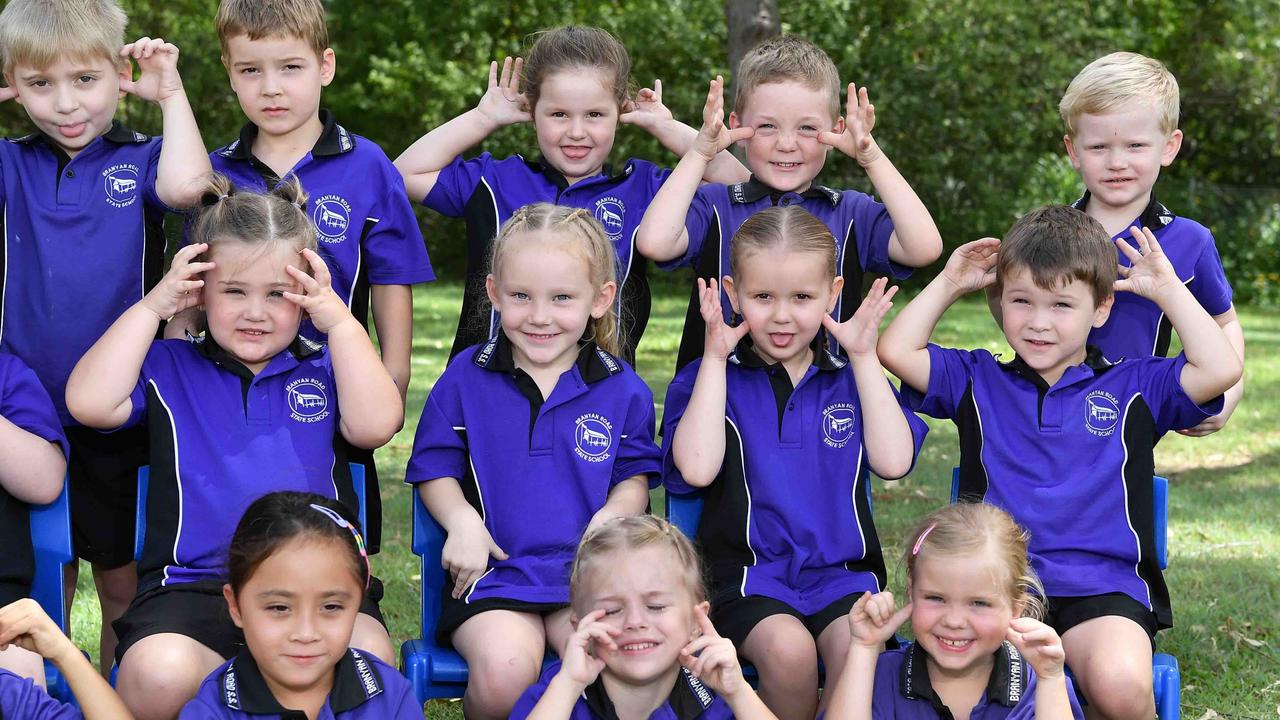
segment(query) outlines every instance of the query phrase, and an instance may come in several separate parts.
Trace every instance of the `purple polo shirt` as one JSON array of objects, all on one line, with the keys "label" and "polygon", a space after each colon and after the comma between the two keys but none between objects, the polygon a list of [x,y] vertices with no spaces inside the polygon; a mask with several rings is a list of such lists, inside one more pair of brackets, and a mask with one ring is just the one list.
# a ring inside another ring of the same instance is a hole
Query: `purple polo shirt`
[{"label": "purple polo shirt", "polygon": [[[734,716],[727,703],[682,666],[668,699],[649,716],[651,720],[731,720]],[[584,691],[575,704],[569,716],[569,720],[618,720],[617,712],[605,689],[602,679],[598,679]],[[523,720],[528,717],[561,667],[561,663],[557,661],[546,668],[537,682],[526,690],[517,701],[510,715],[510,720]]]},{"label": "purple polo shirt", "polygon": [[41,688],[35,685],[31,679],[19,676],[7,670],[0,669],[0,719],[29,720],[80,720],[84,717],[81,712],[71,705],[62,703],[52,698]]}]

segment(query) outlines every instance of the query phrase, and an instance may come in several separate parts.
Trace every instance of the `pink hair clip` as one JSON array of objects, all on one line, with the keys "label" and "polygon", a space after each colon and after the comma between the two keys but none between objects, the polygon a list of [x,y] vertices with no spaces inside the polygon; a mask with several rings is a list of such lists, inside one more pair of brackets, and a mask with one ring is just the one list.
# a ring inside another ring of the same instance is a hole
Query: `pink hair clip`
[{"label": "pink hair clip", "polygon": [[933,523],[924,530],[920,535],[913,546],[911,552],[912,557],[917,556],[925,540],[932,530],[936,528],[936,523]]}]

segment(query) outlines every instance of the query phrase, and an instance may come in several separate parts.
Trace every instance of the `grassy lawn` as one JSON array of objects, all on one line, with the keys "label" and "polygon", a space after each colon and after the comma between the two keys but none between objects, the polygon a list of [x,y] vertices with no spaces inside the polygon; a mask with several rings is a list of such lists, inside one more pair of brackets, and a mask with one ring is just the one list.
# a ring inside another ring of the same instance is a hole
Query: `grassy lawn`
[{"label": "grassy lawn", "polygon": [[[1171,479],[1170,564],[1167,577],[1174,603],[1176,627],[1160,635],[1159,650],[1177,655],[1183,672],[1183,713],[1198,719],[1210,709],[1225,717],[1274,718],[1280,710],[1280,483],[1280,328],[1273,311],[1241,309],[1249,349],[1247,396],[1225,431],[1203,440],[1170,435],[1157,448],[1157,470]],[[387,584],[383,607],[395,644],[417,634],[419,563],[410,552],[410,493],[401,483],[425,395],[446,362],[461,299],[460,285],[440,283],[416,290],[413,376],[405,428],[378,456],[385,506],[383,552],[374,558],[374,570]],[[902,589],[898,562],[902,537],[916,518],[947,501],[951,469],[959,457],[953,425],[929,420],[932,430],[913,475],[894,483],[877,483],[875,498],[877,523],[890,565],[891,589]],[[683,287],[660,282],[655,287],[653,315],[639,352],[638,368],[653,390],[660,414],[688,297]],[[947,346],[999,348],[1004,344],[982,304],[970,302],[955,307],[942,321],[936,339]],[[85,571],[81,574],[72,632],[80,646],[97,655],[97,606]],[[435,703],[427,707],[430,717],[462,717],[458,703]],[[655,495],[655,508],[662,507],[660,490]]]}]

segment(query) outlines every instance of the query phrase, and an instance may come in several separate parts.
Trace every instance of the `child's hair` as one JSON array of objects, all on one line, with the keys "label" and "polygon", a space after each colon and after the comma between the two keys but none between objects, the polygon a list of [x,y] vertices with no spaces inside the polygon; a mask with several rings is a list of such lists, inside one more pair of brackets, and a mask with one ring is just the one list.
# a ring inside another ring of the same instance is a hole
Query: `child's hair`
[{"label": "child's hair", "polygon": [[774,247],[780,247],[794,253],[814,253],[822,255],[829,277],[834,278],[836,274],[836,243],[834,237],[824,223],[798,205],[770,207],[753,215],[742,224],[732,238],[730,264],[732,274],[738,278],[743,263],[750,254]]},{"label": "child's hair", "polygon": [[371,575],[363,540],[356,520],[349,517],[349,510],[341,502],[313,493],[290,491],[269,493],[257,499],[248,507],[237,526],[228,551],[228,581],[234,593],[238,594],[260,565],[287,543],[295,539],[330,540],[341,545],[353,575],[362,589],[366,588]]},{"label": "child's hair", "polygon": [[830,111],[833,119],[840,117],[841,89],[839,71],[827,53],[809,41],[794,35],[783,35],[762,41],[751,49],[740,62],[735,79],[737,89],[733,108],[738,115],[742,114],[752,93],[762,84],[785,82],[795,82],[814,90],[825,90],[829,96]]},{"label": "child's hair", "polygon": [[533,41],[523,65],[521,86],[532,110],[538,102],[542,82],[550,75],[568,70],[585,69],[600,72],[610,78],[611,90],[619,108],[623,107],[631,96],[631,65],[628,52],[621,42],[609,32],[596,27],[568,25],[541,31],[531,36]]},{"label": "child's hair", "polygon": [[0,51],[3,55],[3,72],[8,75],[16,64],[44,69],[64,57],[82,60],[94,57],[105,57],[118,67],[125,61],[118,54],[124,43],[127,15],[114,0],[11,0],[0,14]]},{"label": "child's hair", "polygon": [[994,563],[1006,570],[1002,577],[992,577],[993,581],[1002,584],[1001,592],[1016,610],[1019,602],[1025,603],[1021,615],[1041,619],[1044,613],[1044,589],[1029,561],[1027,551],[1030,536],[1006,511],[986,503],[961,502],[942,507],[922,519],[908,537],[904,559],[909,579],[913,579],[917,559],[922,555],[945,558],[987,553]]},{"label": "child's hair", "polygon": [[215,26],[224,59],[228,56],[228,43],[231,38],[245,34],[250,41],[274,37],[296,37],[306,42],[319,58],[330,46],[325,20],[325,9],[321,0],[221,0],[215,18]]},{"label": "child's hair", "polygon": [[637,550],[652,546],[664,547],[670,550],[682,571],[682,580],[694,603],[706,600],[706,590],[700,558],[691,541],[675,526],[664,519],[650,515],[638,515],[618,518],[605,523],[583,537],[575,556],[570,583],[570,600],[575,612],[581,615],[593,609],[583,604],[588,601],[585,584],[602,558],[621,550]]},{"label": "child's hair", "polygon": [[1082,114],[1104,114],[1134,100],[1150,102],[1156,113],[1161,131],[1167,135],[1178,129],[1180,93],[1176,77],[1159,61],[1133,52],[1115,52],[1095,60],[1088,65],[1072,80],[1059,104],[1059,110],[1069,135],[1074,137],[1076,132],[1075,120]]},{"label": "child's hair", "polygon": [[215,173],[202,193],[199,207],[192,224],[190,237],[191,243],[208,243],[211,250],[220,243],[230,241],[251,245],[286,244],[295,249],[316,249],[315,230],[305,211],[306,194],[296,176],[289,176],[267,193],[239,191],[226,176]]},{"label": "child's hair", "polygon": [[1015,222],[1000,244],[996,272],[996,292],[1000,291],[1007,275],[1021,268],[1029,270],[1037,287],[1050,290],[1063,283],[1079,279],[1090,286],[1095,305],[1099,305],[1112,295],[1117,271],[1117,251],[1110,237],[1099,222],[1082,211],[1068,206],[1051,205],[1034,209]]},{"label": "child's hair", "polygon": [[[618,272],[616,251],[599,222],[586,209],[542,203],[520,207],[504,224],[493,244],[489,263],[490,271],[496,278],[500,278],[504,258],[512,243],[512,239],[524,233],[544,233],[556,236],[587,262],[590,285],[597,290],[608,282],[617,283]],[[588,318],[587,333],[599,348],[618,356],[624,343],[622,328],[615,313],[610,309],[600,318]]]}]

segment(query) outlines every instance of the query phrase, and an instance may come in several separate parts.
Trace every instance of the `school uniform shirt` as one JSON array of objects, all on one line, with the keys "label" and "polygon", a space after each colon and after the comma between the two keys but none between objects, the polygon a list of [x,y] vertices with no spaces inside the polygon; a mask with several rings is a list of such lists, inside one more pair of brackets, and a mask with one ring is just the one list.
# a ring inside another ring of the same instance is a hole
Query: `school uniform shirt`
[{"label": "school uniform shirt", "polygon": [[143,363],[138,383],[131,395],[132,411],[125,426],[147,422],[151,438],[151,466],[146,508],[146,538],[139,566],[139,593],[157,587],[226,577],[226,551],[239,520],[252,501],[270,492],[289,490],[312,492],[343,501],[353,509],[358,506],[340,436],[338,397],[328,349],[299,336],[291,346],[277,355],[256,375],[222,349],[209,335],[197,341],[169,340],[153,342]]},{"label": "school uniform shirt", "polygon": [[519,154],[500,160],[485,152],[469,161],[460,156],[440,171],[435,185],[423,200],[424,205],[446,216],[465,218],[467,238],[467,288],[451,358],[472,344],[481,343],[498,333],[498,315],[489,309],[484,290],[490,250],[501,226],[522,206],[542,202],[586,209],[599,221],[616,249],[619,266],[618,300],[629,344],[622,355],[631,358],[643,332],[650,312],[650,294],[644,259],[635,252],[634,237],[643,215],[670,171],[642,159],[629,159],[618,171],[607,163],[599,174],[570,185],[562,174],[543,158],[527,160]]},{"label": "school uniform shirt", "polygon": [[[333,288],[363,325],[368,327],[370,285],[411,285],[435,280],[422,234],[399,172],[377,144],[342,127],[328,110],[320,110],[323,132],[313,147],[288,173],[298,178],[308,196],[305,209],[316,228],[318,251],[330,270]],[[237,140],[209,155],[214,171],[227,175],[238,188],[267,192],[281,181],[272,169],[253,155],[252,148],[259,129],[252,123],[245,124]],[[326,337],[307,321],[303,326],[305,337],[322,342]]]},{"label": "school uniform shirt", "polygon": [[[726,364],[725,460],[715,481],[704,492],[705,502],[697,538],[706,558],[717,602],[758,594],[784,602],[807,616],[816,613],[847,594],[865,591],[879,592],[885,581],[885,567],[871,512],[868,467],[863,439],[863,419],[854,377],[846,361],[827,350],[821,334],[814,340],[815,362],[793,390],[786,368],[764,363],[746,337]],[[664,485],[669,493],[692,493],[675,464],[671,440],[688,405],[702,359],[681,369],[667,391],[664,416]],[[903,406],[913,437],[915,455],[920,451],[928,426]]]},{"label": "school uniform shirt", "polygon": [[[753,176],[748,181],[732,185],[704,184],[696,192],[685,221],[689,244],[683,256],[663,263],[658,267],[669,270],[685,266],[693,267],[698,277],[719,279],[732,274],[730,266],[731,240],[743,222],[753,215],[769,207],[799,205],[823,222],[835,237],[837,250],[837,273],[845,279],[844,287],[832,316],[842,321],[853,316],[861,302],[864,273],[879,274],[901,279],[909,276],[912,269],[889,259],[889,240],[895,228],[885,206],[866,194],[852,190],[840,191],[816,184],[802,192],[777,192]],[[678,355],[677,370],[702,355],[705,328],[700,313],[700,299],[693,289]],[[727,296],[721,289],[722,311],[727,322],[734,314]]]},{"label": "school uniform shirt", "polygon": [[[927,654],[917,643],[910,643],[903,647],[881,653],[877,661],[872,704],[872,720],[952,720],[954,712],[944,704],[934,689],[927,670]],[[1012,644],[1006,641],[996,651],[987,690],[970,711],[970,720],[1035,720],[1036,673]],[[1070,679],[1066,678],[1067,693],[1074,718],[1082,719],[1083,715]]]},{"label": "school uniform shirt", "polygon": [[83,716],[80,711],[71,705],[62,703],[49,696],[45,690],[35,685],[31,679],[22,677],[4,669],[0,669],[0,720],[81,720]]},{"label": "school uniform shirt", "polygon": [[455,357],[426,399],[405,478],[410,485],[448,477],[457,479],[468,502],[479,514],[495,542],[510,556],[507,560],[489,559],[489,569],[465,592],[464,603],[497,597],[533,603],[567,603],[570,567],[580,537],[594,513],[603,506],[612,487],[633,476],[648,475],[656,487],[661,458],[654,442],[654,407],[650,390],[628,365],[589,342],[582,346],[575,364],[563,374],[545,401],[533,379],[514,365],[510,342],[501,331],[498,336]]},{"label": "school uniform shirt", "polygon": [[[674,686],[667,700],[650,715],[650,720],[731,720],[734,716],[726,702],[686,669],[681,667]],[[602,678],[598,679],[584,691],[575,704],[569,716],[569,720],[617,720],[618,716],[612,701],[607,695]],[[546,668],[537,682],[526,690],[517,701],[510,714],[510,720],[522,720],[530,715],[537,703],[545,693],[550,682],[560,670],[561,664],[558,660]]]},{"label": "school uniform shirt", "polygon": [[1172,626],[1169,598],[1155,552],[1153,499],[1154,445],[1167,431],[1194,426],[1222,409],[1222,397],[1198,406],[1187,395],[1178,380],[1187,358],[1137,358],[1111,364],[1093,347],[1083,363],[1068,368],[1052,388],[1018,356],[1004,364],[987,351],[947,349],[929,344],[930,379],[925,395],[906,387],[904,395],[914,409],[936,418],[952,419],[958,428],[960,447],[959,495],[962,500],[985,501],[1005,509],[1032,534],[1028,553],[1048,596],[1082,597],[1120,591],[1153,611],[1162,628]]},{"label": "school uniform shirt", "polygon": [[63,425],[77,425],[65,407],[65,384],[76,362],[123,312],[141,299],[163,274],[165,241],[162,224],[166,209],[156,192],[156,175],[161,145],[161,138],[140,134],[114,121],[110,130],[90,143],[73,159],[41,132],[0,143],[0,203],[3,207],[4,243],[0,250],[0,351],[17,355],[33,368],[55,404]]},{"label": "school uniform shirt", "polygon": [[[65,457],[69,454],[69,448],[53,403],[34,372],[21,359],[6,353],[0,353],[0,416],[20,429],[59,445]],[[29,596],[35,570],[29,520],[30,506],[0,487],[0,556],[0,606]],[[13,458],[0,458],[0,462],[11,463]]]},{"label": "school uniform shirt", "polygon": [[[336,665],[332,689],[316,720],[421,720],[423,712],[413,693],[411,685],[397,670],[366,651],[349,648]],[[195,697],[183,707],[178,720],[240,720],[277,718],[281,720],[306,720],[305,712],[285,708],[276,700],[248,649],[242,649],[239,654],[216,669],[202,683]]]},{"label": "school uniform shirt", "polygon": [[[1232,289],[1227,279],[1212,233],[1202,225],[1188,218],[1177,216],[1156,200],[1153,193],[1150,203],[1131,225],[1151,229],[1178,277],[1210,316],[1221,315],[1232,308]],[[1090,331],[1088,341],[1101,349],[1103,355],[1110,360],[1151,356],[1164,357],[1168,354],[1173,326],[1156,303],[1131,292],[1117,292],[1107,323]],[[1114,237],[1122,238],[1136,250],[1137,244],[1127,227]],[[1090,197],[1087,191],[1073,206],[1084,211]],[[1120,266],[1129,267],[1132,262],[1118,250]]]}]

